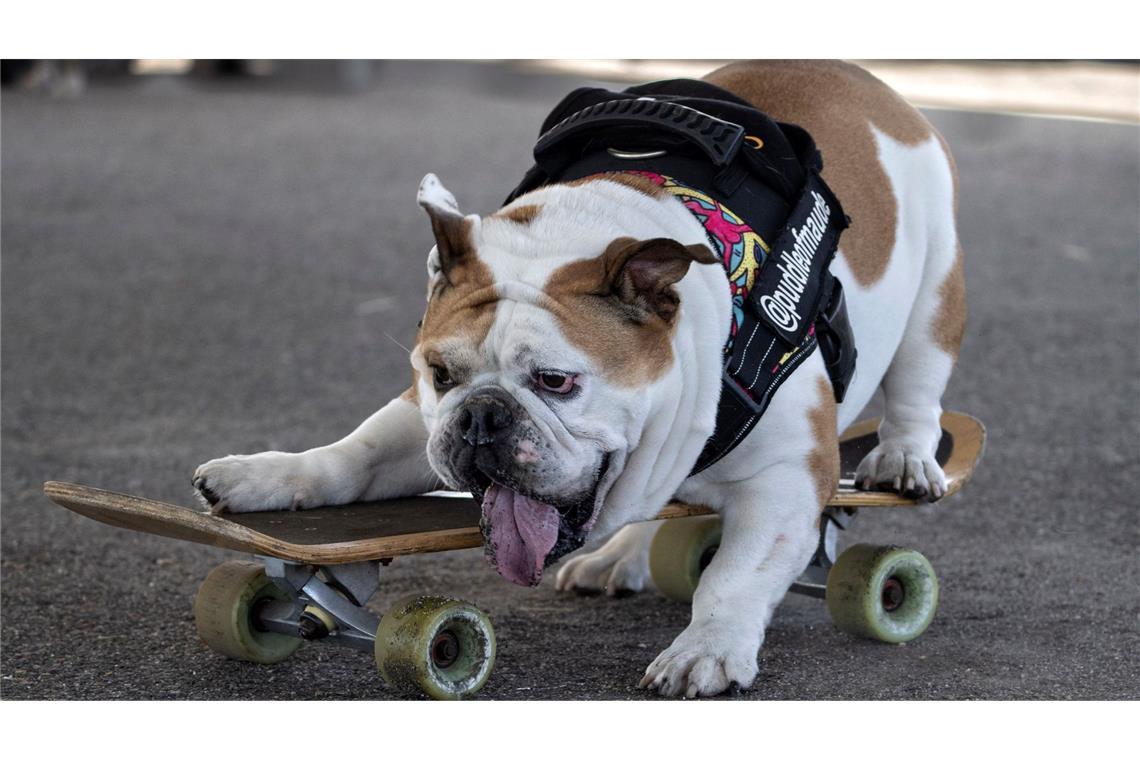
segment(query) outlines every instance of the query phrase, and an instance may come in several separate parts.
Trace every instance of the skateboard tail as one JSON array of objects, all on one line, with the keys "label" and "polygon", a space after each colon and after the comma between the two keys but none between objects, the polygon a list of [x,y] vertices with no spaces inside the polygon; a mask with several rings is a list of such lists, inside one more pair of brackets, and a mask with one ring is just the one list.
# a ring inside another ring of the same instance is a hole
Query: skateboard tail
[{"label": "skateboard tail", "polygon": [[412,554],[478,547],[483,544],[476,517],[456,516],[456,500],[426,497],[404,500],[392,514],[399,517],[441,506],[447,507],[450,521],[426,530],[399,531],[400,519],[384,519],[389,524],[385,530],[338,531],[334,529],[384,515],[398,503],[361,503],[305,512],[254,513],[247,515],[215,515],[144,498],[71,483],[49,481],[44,484],[44,494],[59,505],[91,519],[119,528],[300,563],[325,565],[346,564]]},{"label": "skateboard tail", "polygon": [[240,551],[248,551],[255,532],[242,526],[190,509],[152,500],[65,482],[49,481],[44,483],[44,493],[55,503],[81,515],[113,527],[144,532],[165,537]]}]

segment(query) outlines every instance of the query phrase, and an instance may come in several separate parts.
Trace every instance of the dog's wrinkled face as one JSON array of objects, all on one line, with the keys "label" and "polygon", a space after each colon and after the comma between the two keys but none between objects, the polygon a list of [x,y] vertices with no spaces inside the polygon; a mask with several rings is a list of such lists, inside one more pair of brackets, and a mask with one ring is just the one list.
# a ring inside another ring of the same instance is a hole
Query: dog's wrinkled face
[{"label": "dog's wrinkled face", "polygon": [[437,243],[430,256],[428,305],[412,356],[420,407],[429,433],[427,454],[434,470],[452,488],[472,491],[482,502],[482,525],[487,555],[503,577],[523,585],[537,585],[544,567],[583,544],[610,487],[620,475],[629,449],[637,444],[647,405],[645,389],[670,369],[673,361],[671,338],[680,303],[671,285],[683,277],[692,261],[716,262],[706,247],[681,245],[669,239],[637,240],[588,229],[573,235],[539,235],[527,225],[539,211],[534,208],[485,219],[460,214],[453,198],[431,174],[421,184],[419,203],[428,211]]}]

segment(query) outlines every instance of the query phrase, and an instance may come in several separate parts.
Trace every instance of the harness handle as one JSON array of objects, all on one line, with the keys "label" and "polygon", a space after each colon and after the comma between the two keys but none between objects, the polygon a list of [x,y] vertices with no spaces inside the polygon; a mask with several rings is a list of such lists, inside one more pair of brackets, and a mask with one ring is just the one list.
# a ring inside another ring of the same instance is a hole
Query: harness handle
[{"label": "harness handle", "polygon": [[548,171],[556,172],[561,165],[578,157],[573,151],[578,148],[598,131],[624,126],[649,127],[684,139],[699,147],[718,168],[730,164],[742,145],[745,131],[741,125],[716,118],[688,106],[646,98],[628,98],[601,102],[576,112],[559,122],[540,137],[534,149],[535,162]]}]

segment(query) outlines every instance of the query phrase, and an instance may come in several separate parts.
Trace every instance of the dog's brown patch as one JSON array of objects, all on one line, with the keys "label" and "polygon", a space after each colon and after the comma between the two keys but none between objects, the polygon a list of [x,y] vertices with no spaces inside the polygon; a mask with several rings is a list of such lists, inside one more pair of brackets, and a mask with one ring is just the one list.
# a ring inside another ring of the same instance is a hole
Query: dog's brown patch
[{"label": "dog's brown patch", "polygon": [[400,395],[401,399],[408,401],[418,406],[419,402],[418,389],[418,385],[420,373],[414,366],[412,369],[413,376],[411,386]]},{"label": "dog's brown patch", "polygon": [[939,301],[931,326],[932,334],[936,345],[956,361],[964,335],[967,309],[965,291],[963,250],[959,244],[950,270],[939,287],[937,296]]},{"label": "dog's brown patch", "polygon": [[[956,247],[955,258],[950,270],[939,287],[937,296],[939,303],[931,325],[932,334],[936,344],[956,361],[964,335],[967,312],[964,273],[964,254],[959,240]],[[954,216],[957,220],[959,196],[959,179],[956,163],[944,138],[938,134],[939,140],[951,171],[953,192]]]},{"label": "dog's brown patch", "polygon": [[623,185],[653,198],[660,198],[665,196],[666,192],[663,188],[647,178],[639,175],[616,172],[607,172],[596,175],[592,175],[560,184],[574,187],[586,185],[598,181],[609,181]]},{"label": "dog's brown patch", "polygon": [[674,329],[674,323],[651,313],[643,319],[636,315],[611,292],[607,281],[614,273],[607,271],[607,266],[621,250],[636,242],[630,238],[619,238],[611,243],[599,257],[571,262],[556,269],[544,285],[544,291],[550,298],[549,308],[556,318],[568,341],[594,359],[596,367],[610,382],[625,387],[636,387],[646,385],[659,378],[673,365],[671,341]]},{"label": "dog's brown patch", "polygon": [[535,219],[542,209],[542,204],[526,204],[501,210],[490,216],[491,219],[504,219],[518,224],[525,225],[530,223]]},{"label": "dog's brown patch", "polygon": [[417,338],[417,345],[423,347],[425,353],[445,338],[464,337],[475,347],[482,345],[493,324],[498,297],[492,272],[471,247],[469,238],[464,238],[465,250],[452,252],[451,266],[433,288]]},{"label": "dog's brown patch", "polygon": [[443,284],[451,284],[454,280],[452,276],[453,270],[461,267],[465,259],[475,259],[474,249],[471,242],[472,220],[457,213],[442,211],[433,207],[425,208],[428,214],[436,244]]},{"label": "dog's brown patch", "polygon": [[837,432],[837,409],[831,385],[825,377],[821,376],[816,379],[820,403],[809,412],[809,419],[815,446],[809,454],[807,462],[817,493],[817,498],[821,511],[837,490],[840,473],[840,462]]},{"label": "dog's brown patch", "polygon": [[823,176],[840,199],[853,224],[842,236],[841,251],[858,283],[866,288],[879,280],[886,271],[895,241],[898,211],[890,181],[879,161],[871,125],[903,144],[917,145],[936,133],[926,118],[873,75],[849,63],[820,61],[759,61],[730,64],[707,75],[706,81],[733,92],[777,120],[801,125],[810,131],[824,157]]}]

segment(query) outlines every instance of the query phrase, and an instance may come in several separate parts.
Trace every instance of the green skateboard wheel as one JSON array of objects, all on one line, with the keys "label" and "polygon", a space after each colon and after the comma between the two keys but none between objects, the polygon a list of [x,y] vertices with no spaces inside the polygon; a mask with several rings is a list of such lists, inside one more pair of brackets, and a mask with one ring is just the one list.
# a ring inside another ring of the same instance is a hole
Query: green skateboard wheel
[{"label": "green skateboard wheel", "polygon": [[301,639],[278,633],[257,630],[253,622],[252,613],[257,604],[265,600],[287,600],[288,596],[274,585],[260,564],[241,561],[229,561],[215,568],[202,583],[196,597],[194,611],[199,636],[205,644],[218,653],[235,659],[266,664],[282,661],[294,653],[301,643]]},{"label": "green skateboard wheel", "polygon": [[496,645],[492,624],[486,615],[472,604],[458,600],[427,596],[409,596],[398,601],[382,619],[378,627],[374,649],[376,664],[386,681],[395,688],[407,691],[418,689],[434,699],[461,699],[471,696],[484,685],[494,665]]},{"label": "green skateboard wheel", "polygon": [[852,634],[889,643],[909,642],[923,633],[932,621],[937,607],[939,590],[937,578],[929,561],[919,552],[898,547],[857,544],[842,553],[827,576],[826,603],[833,621],[838,628]]},{"label": "green skateboard wheel", "polygon": [[721,538],[721,521],[717,515],[666,519],[657,530],[650,547],[649,561],[652,578],[658,590],[669,599],[685,602],[691,601],[698,584],[700,576],[719,546]]}]

